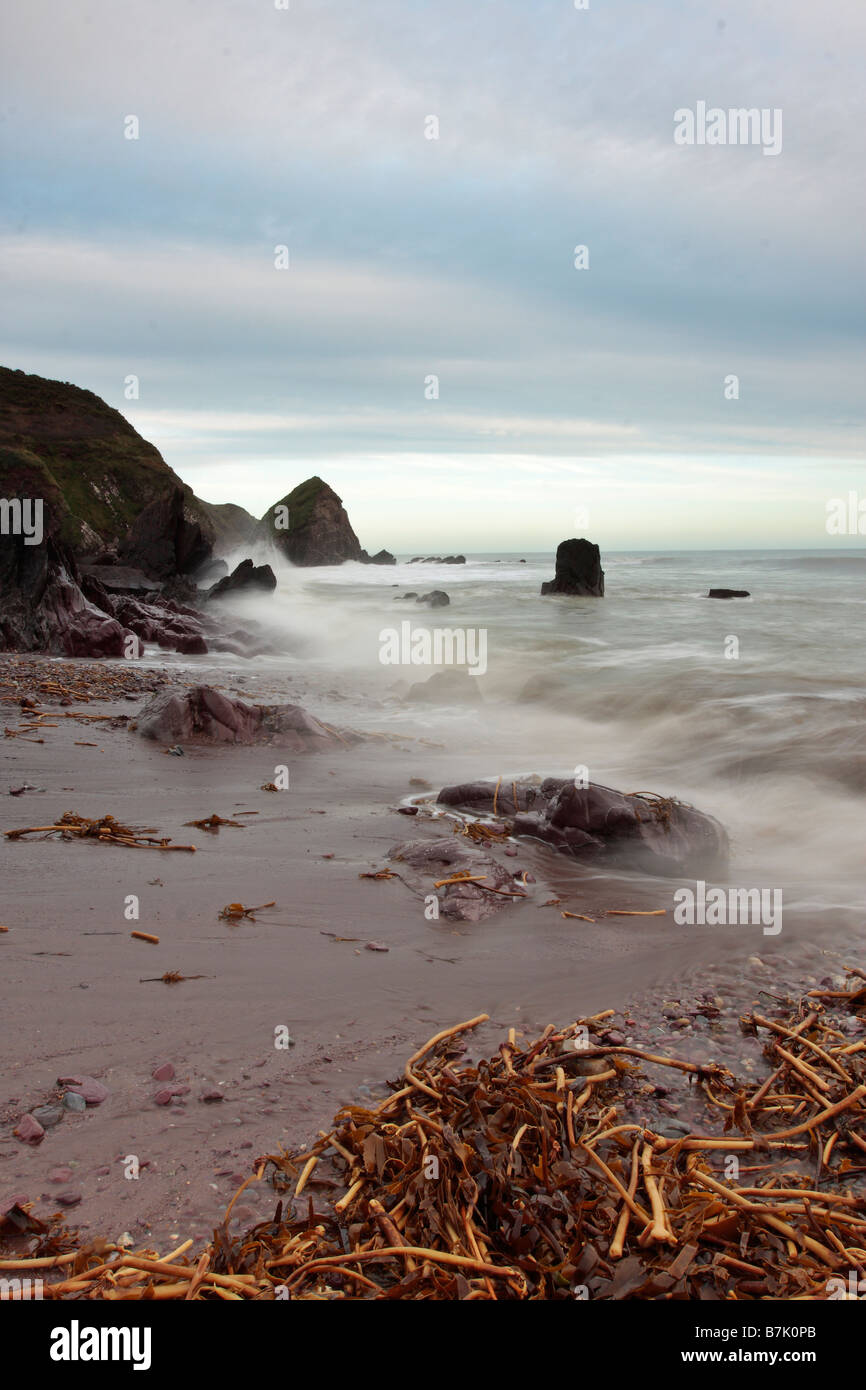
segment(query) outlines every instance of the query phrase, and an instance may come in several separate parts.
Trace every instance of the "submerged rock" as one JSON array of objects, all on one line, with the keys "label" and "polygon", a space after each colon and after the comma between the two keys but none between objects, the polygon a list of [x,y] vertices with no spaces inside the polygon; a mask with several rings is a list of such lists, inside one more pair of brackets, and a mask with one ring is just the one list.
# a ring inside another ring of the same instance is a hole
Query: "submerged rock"
[{"label": "submerged rock", "polygon": [[477,677],[471,676],[467,671],[458,669],[447,669],[431,675],[426,681],[411,684],[406,698],[414,702],[446,704],[463,703],[476,703],[484,700]]},{"label": "submerged rock", "polygon": [[416,603],[425,605],[432,608],[442,607],[450,605],[450,598],[446,592],[438,590],[434,590],[416,597]]},{"label": "submerged rock", "polygon": [[724,871],[727,862],[728,838],[723,826],[712,817],[672,798],[656,797],[649,794],[625,794],[597,784],[576,788],[572,780],[549,778],[538,786],[524,782],[478,782],[443,788],[437,803],[477,813],[494,813],[510,818],[513,835],[533,837],[581,860],[611,863],[661,876],[689,877]]},{"label": "submerged rock", "polygon": [[[426,886],[424,878],[416,880],[420,890],[438,897],[440,915],[451,920],[480,921],[490,917],[511,903],[520,901],[528,894],[525,886],[516,884],[510,873],[489,855],[473,847],[464,847],[454,835],[442,839],[410,841],[395,845],[389,852],[389,859],[402,863],[432,881]],[[447,884],[435,890],[432,885],[436,880],[451,877],[462,872],[483,875],[485,887],[472,883]]]},{"label": "submerged rock", "polygon": [[168,691],[157,694],[143,709],[137,721],[137,732],[144,737],[167,743],[231,744],[255,744],[264,743],[298,752],[333,751],[349,743],[358,741],[359,736],[347,731],[336,732],[321,723],[298,705],[267,706],[253,705],[228,697],[208,686],[197,686],[184,691]]},{"label": "submerged rock", "polygon": [[599,546],[584,539],[573,538],[561,542],[557,548],[554,580],[542,583],[541,594],[561,594],[575,596],[604,596],[604,573],[601,566]]},{"label": "submerged rock", "polygon": [[709,590],[707,597],[718,599],[729,599],[750,597],[750,591],[722,588],[715,588]]}]

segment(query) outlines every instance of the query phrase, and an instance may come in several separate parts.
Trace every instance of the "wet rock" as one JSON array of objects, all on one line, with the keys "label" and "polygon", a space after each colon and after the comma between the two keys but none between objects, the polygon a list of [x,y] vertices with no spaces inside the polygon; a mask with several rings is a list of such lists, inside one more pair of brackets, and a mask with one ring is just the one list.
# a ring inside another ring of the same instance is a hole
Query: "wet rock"
[{"label": "wet rock", "polygon": [[438,608],[450,605],[450,599],[446,591],[434,590],[416,597],[416,603],[425,605],[431,608]]},{"label": "wet rock", "polygon": [[[507,870],[490,856],[479,851],[462,848],[452,837],[429,841],[411,841],[391,847],[389,858],[405,864],[434,880],[449,877],[464,870],[483,875],[487,890],[474,883],[449,884],[434,890],[429,882],[418,880],[417,889],[426,893],[436,892],[439,898],[441,915],[452,920],[477,921],[486,919],[521,898],[511,896],[511,892],[520,892]],[[490,889],[505,891],[486,891]]]},{"label": "wet rock", "polygon": [[239,593],[254,591],[265,592],[272,592],[276,589],[277,581],[273,571],[269,565],[255,566],[252,559],[248,558],[240,562],[230,574],[219,580],[208,591],[208,600],[227,597]]},{"label": "wet rock", "polygon": [[22,1142],[33,1145],[40,1143],[44,1137],[45,1131],[42,1125],[30,1113],[23,1117],[14,1131],[15,1136]]},{"label": "wet rock", "polygon": [[66,1110],[75,1113],[79,1113],[86,1110],[86,1102],[83,1096],[73,1091],[67,1091],[63,1098],[63,1105]]},{"label": "wet rock", "polygon": [[750,597],[750,591],[722,588],[715,588],[709,590],[707,597],[718,599],[729,599]]},{"label": "wet rock", "polygon": [[584,539],[573,538],[561,542],[557,548],[554,580],[542,583],[541,594],[557,594],[602,597],[604,593],[604,573],[601,567],[599,546]]},{"label": "wet rock", "polygon": [[0,1200],[0,1220],[13,1210],[16,1207],[23,1207],[29,1200],[28,1194],[22,1193],[17,1193]]},{"label": "wet rock", "polygon": [[82,1201],[83,1195],[82,1191],[78,1189],[68,1189],[57,1194],[55,1200],[64,1206],[68,1207],[77,1205]]},{"label": "wet rock", "polygon": [[170,1104],[174,1095],[174,1091],[170,1088],[163,1088],[156,1092],[154,1096],[154,1101],[157,1106],[166,1106]]},{"label": "wet rock", "polygon": [[166,1062],[156,1067],[152,1073],[152,1079],[159,1081],[169,1081],[173,1079],[175,1075],[175,1070],[172,1062]]},{"label": "wet rock", "polygon": [[687,877],[724,871],[729,844],[725,830],[716,819],[672,798],[655,798],[646,794],[628,796],[596,783],[580,789],[569,779],[545,779],[540,786],[527,782],[519,783],[468,783],[442,789],[437,803],[479,813],[496,809],[497,815],[511,818],[512,833],[542,840],[581,861],[603,861],[659,875]]},{"label": "wet rock", "polygon": [[358,736],[344,730],[339,735],[322,724],[299,705],[260,706],[230,698],[208,686],[197,686],[185,691],[168,691],[157,694],[142,710],[137,723],[137,731],[141,736],[172,744],[178,742],[204,744],[267,744],[297,752],[335,751],[349,742],[358,741]]},{"label": "wet rock", "polygon": [[431,675],[426,681],[416,683],[410,686],[407,696],[408,700],[414,702],[443,704],[466,703],[479,703],[484,699],[477,678],[462,670],[447,669]]},{"label": "wet rock", "polygon": [[361,557],[362,562],[376,565],[391,565],[396,564],[396,557],[386,550],[383,549],[372,556],[367,555],[366,551],[361,552]]},{"label": "wet rock", "polygon": [[203,1091],[199,1098],[204,1103],[212,1103],[224,1101],[224,1093],[215,1087],[211,1087]]},{"label": "wet rock", "polygon": [[74,1177],[74,1171],[71,1167],[65,1166],[54,1168],[48,1175],[48,1179],[51,1183],[60,1184],[71,1182]]}]

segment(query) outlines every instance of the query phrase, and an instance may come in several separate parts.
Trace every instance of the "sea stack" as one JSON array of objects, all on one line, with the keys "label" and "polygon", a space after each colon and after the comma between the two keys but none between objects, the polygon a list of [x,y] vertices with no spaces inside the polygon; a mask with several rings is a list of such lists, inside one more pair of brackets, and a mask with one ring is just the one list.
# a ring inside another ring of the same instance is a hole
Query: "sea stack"
[{"label": "sea stack", "polygon": [[562,541],[557,548],[554,580],[542,583],[541,594],[604,597],[604,573],[601,567],[599,546],[583,538]]}]

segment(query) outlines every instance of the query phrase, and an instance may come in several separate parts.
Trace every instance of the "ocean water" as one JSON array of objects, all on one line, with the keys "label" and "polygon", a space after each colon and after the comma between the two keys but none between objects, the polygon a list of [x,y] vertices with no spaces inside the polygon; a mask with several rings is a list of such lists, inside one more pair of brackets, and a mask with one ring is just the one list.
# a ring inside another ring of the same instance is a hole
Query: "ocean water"
[{"label": "ocean water", "polygon": [[[254,617],[269,628],[281,654],[256,659],[244,666],[248,692],[280,690],[280,677],[303,675],[315,712],[356,727],[422,732],[460,763],[460,776],[566,775],[582,765],[593,779],[626,791],[649,790],[676,795],[721,818],[733,838],[735,875],[740,882],[795,885],[799,902],[854,907],[863,903],[866,826],[866,663],[862,654],[866,611],[866,551],[614,552],[603,555],[606,589],[604,600],[540,596],[541,582],[553,576],[552,555],[468,555],[466,565],[343,566],[312,571],[280,566],[276,594],[236,601],[237,618]],[[430,676],[432,667],[383,663],[383,634],[407,620],[416,629],[461,628],[486,633],[486,671],[476,679],[482,701],[422,705],[405,700],[409,686]],[[451,605],[438,611],[395,600],[395,594],[445,589]],[[749,589],[747,600],[707,600],[710,586]]]}]

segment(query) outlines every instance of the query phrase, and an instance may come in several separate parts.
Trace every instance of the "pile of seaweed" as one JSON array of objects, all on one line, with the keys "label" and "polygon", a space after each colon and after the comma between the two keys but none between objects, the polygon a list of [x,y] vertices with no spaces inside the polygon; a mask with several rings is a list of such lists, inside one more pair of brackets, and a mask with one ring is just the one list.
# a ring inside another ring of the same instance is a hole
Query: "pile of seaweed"
[{"label": "pile of seaweed", "polygon": [[[816,990],[776,1010],[778,1017],[750,1014],[740,1021],[745,1030],[766,1036],[767,1078],[740,1086],[728,1069],[601,1041],[602,1013],[525,1042],[511,1030],[495,1056],[476,1064],[465,1053],[465,1034],[488,1018],[484,1015],[440,1032],[410,1058],[389,1096],[374,1108],[347,1106],[311,1148],[265,1155],[232,1200],[212,1242],[195,1263],[187,1243],[163,1258],[102,1243],[80,1247],[69,1232],[38,1233],[29,1259],[0,1259],[2,1270],[45,1275],[45,1297],[76,1299],[413,1299],[422,1300],[643,1299],[819,1299],[854,1296],[866,1286],[866,1037],[853,1042],[844,1018],[866,1012],[866,974],[851,969],[845,990]],[[717,1134],[667,1137],[644,1122],[645,1068],[662,1066],[684,1071],[719,1119]],[[227,1230],[231,1209],[245,1187],[270,1181],[279,1197],[274,1218],[235,1238]],[[752,1187],[732,1177],[742,1155],[763,1180]],[[18,1207],[11,1214],[21,1230],[29,1214]]]}]

